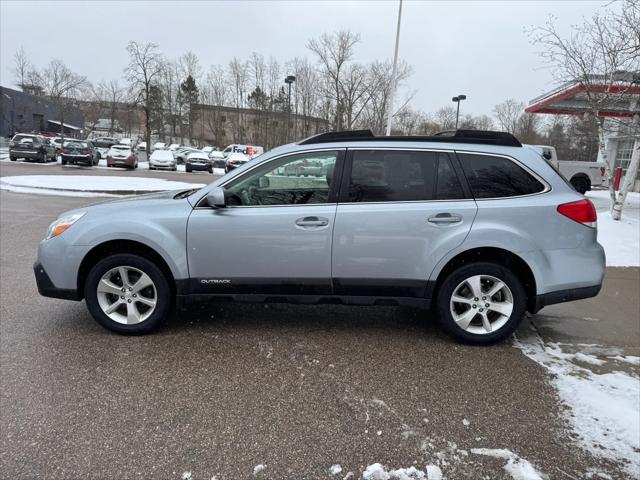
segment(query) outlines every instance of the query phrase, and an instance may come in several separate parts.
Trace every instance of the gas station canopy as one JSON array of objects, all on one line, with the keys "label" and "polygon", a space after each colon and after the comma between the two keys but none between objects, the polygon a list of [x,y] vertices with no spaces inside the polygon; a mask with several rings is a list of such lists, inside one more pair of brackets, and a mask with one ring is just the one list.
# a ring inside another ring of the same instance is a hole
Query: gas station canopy
[{"label": "gas station canopy", "polygon": [[631,118],[640,114],[640,73],[621,72],[615,75],[613,82],[607,82],[605,76],[591,75],[588,84],[579,81],[566,83],[560,87],[538,97],[531,101],[525,112],[532,113],[566,115],[581,115],[592,111],[588,98],[590,96],[601,102],[598,115],[602,117]]}]

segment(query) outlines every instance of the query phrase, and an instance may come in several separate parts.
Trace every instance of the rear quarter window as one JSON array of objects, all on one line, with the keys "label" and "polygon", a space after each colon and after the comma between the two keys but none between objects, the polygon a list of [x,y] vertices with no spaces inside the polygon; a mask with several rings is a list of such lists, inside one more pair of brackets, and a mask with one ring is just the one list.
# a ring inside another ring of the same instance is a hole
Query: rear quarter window
[{"label": "rear quarter window", "polygon": [[545,187],[541,182],[523,168],[513,161],[505,157],[477,154],[458,153],[464,171],[475,198],[498,198],[511,197],[535,194],[544,191]]}]

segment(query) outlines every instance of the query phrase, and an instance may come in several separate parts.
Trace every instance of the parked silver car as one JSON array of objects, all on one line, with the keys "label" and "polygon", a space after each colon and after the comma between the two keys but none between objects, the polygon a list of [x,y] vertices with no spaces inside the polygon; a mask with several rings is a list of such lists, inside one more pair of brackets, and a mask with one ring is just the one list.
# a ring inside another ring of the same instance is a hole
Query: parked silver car
[{"label": "parked silver car", "polygon": [[[41,295],[85,301],[90,312],[100,324],[119,333],[136,334],[154,331],[167,318],[173,304],[204,297],[258,302],[343,303],[351,305],[404,305],[434,309],[445,330],[463,342],[486,344],[503,339],[513,332],[527,311],[536,312],[546,305],[595,296],[601,288],[605,262],[603,248],[597,243],[596,213],[592,203],[576,192],[535,150],[523,148],[514,136],[498,132],[459,131],[452,137],[376,137],[367,131],[322,134],[291,145],[282,146],[244,165],[202,189],[159,193],[117,200],[66,212],[53,222],[39,248],[35,274]],[[309,161],[320,162],[327,173],[322,177],[286,176],[287,167]]]}]

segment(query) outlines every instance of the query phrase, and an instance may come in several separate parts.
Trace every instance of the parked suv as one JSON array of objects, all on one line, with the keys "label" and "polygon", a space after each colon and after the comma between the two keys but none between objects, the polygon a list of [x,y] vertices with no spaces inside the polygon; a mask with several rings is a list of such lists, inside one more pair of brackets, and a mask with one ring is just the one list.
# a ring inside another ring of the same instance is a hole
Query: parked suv
[{"label": "parked suv", "polygon": [[44,163],[51,161],[56,161],[56,150],[54,146],[47,137],[31,134],[16,134],[11,140],[9,146],[9,155],[11,161],[15,161],[19,158],[34,160]]},{"label": "parked suv", "polygon": [[[605,264],[604,249],[597,243],[596,213],[592,203],[574,190],[535,150],[522,147],[515,137],[501,132],[459,131],[450,137],[375,137],[368,131],[323,134],[272,150],[201,189],[165,192],[93,205],[63,213],[50,227],[39,248],[35,274],[41,295],[85,301],[90,312],[100,324],[122,334],[139,334],[153,331],[163,323],[176,300],[179,305],[196,298],[263,302],[338,303],[353,305],[403,305],[434,309],[445,330],[463,342],[488,344],[505,338],[515,330],[527,310],[535,313],[546,305],[596,296],[601,288]],[[321,163],[325,177],[292,177],[285,174],[288,166],[312,160]]]},{"label": "parked suv", "polygon": [[94,148],[92,142],[87,142],[75,140],[64,141],[61,150],[61,161],[62,165],[73,164],[82,164],[86,166],[98,165],[98,160],[94,152]]}]

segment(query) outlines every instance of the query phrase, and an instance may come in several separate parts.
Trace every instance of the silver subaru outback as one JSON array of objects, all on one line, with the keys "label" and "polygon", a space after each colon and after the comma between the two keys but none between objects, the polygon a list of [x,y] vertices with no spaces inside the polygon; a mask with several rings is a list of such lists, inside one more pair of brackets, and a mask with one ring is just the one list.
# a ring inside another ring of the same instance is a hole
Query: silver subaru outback
[{"label": "silver subaru outback", "polygon": [[[596,212],[591,202],[577,192],[538,154],[507,133],[459,130],[451,134],[431,137],[377,137],[366,131],[324,133],[268,152],[201,189],[158,193],[111,201],[63,213],[51,226],[40,246],[34,269],[39,291],[44,296],[84,301],[92,315],[102,326],[122,334],[143,334],[157,329],[177,306],[202,298],[251,302],[340,303],[351,305],[405,305],[434,310],[445,330],[466,343],[488,344],[505,338],[515,330],[527,310],[535,313],[546,305],[597,296],[602,284],[605,261],[603,248],[597,243]],[[302,174],[312,165],[314,175]],[[125,206],[129,215],[120,215]]]}]

